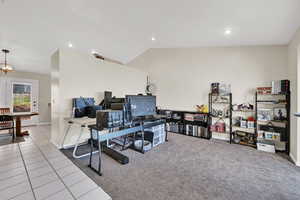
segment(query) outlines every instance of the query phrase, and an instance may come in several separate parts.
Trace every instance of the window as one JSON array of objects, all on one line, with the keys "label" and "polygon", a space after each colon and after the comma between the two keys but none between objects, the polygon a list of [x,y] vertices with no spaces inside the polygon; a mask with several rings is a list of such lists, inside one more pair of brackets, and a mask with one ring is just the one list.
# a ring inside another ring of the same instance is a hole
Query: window
[{"label": "window", "polygon": [[17,113],[30,112],[31,112],[31,106],[32,104],[31,100],[32,90],[32,86],[31,84],[13,83],[13,112]]}]

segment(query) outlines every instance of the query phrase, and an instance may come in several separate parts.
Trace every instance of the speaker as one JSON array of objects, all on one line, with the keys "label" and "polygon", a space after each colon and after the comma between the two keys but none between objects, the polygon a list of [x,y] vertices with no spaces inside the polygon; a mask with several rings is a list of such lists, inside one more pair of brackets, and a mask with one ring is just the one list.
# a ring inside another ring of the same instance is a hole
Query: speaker
[{"label": "speaker", "polygon": [[126,156],[117,151],[106,146],[103,146],[103,149],[102,149],[104,153],[108,155],[115,160],[121,164],[123,164],[124,165],[129,163],[129,158]]}]

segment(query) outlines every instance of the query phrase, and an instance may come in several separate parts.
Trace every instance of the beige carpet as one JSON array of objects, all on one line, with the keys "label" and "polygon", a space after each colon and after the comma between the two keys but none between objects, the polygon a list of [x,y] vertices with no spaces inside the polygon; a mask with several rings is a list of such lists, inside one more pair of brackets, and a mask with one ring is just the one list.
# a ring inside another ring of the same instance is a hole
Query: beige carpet
[{"label": "beige carpet", "polygon": [[[202,200],[206,199],[215,200],[294,200],[300,200],[300,168],[295,166],[285,158],[277,154],[272,154],[258,151],[252,148],[223,142],[212,141],[179,135],[170,133],[169,136],[169,142],[159,146],[144,155],[131,150],[124,151],[124,154],[128,155],[130,163],[126,165],[121,165],[106,155],[103,156],[103,176],[99,176],[87,167],[88,162],[88,158],[73,161],[111,196],[113,200]],[[68,150],[63,152],[70,157],[72,151]]]}]

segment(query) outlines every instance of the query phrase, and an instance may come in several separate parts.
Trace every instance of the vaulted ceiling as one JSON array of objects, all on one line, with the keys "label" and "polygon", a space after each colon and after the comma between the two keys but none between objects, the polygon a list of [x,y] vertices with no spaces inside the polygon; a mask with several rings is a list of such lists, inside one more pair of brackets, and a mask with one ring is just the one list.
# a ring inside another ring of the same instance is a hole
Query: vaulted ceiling
[{"label": "vaulted ceiling", "polygon": [[[150,48],[214,46],[261,45],[287,44],[300,25],[300,0],[189,0],[185,1],[173,0],[154,0],[150,1],[142,0],[41,0],[0,0],[0,48],[9,48],[12,52],[8,58],[10,63],[14,65],[16,70],[50,73],[50,56],[57,48],[68,47],[68,43],[72,43],[74,49],[88,53],[94,50],[107,57],[126,63]],[[224,30],[228,28],[232,31],[231,35],[224,35]],[[0,55],[0,62],[4,57]],[[156,40],[152,41],[153,36]]]}]

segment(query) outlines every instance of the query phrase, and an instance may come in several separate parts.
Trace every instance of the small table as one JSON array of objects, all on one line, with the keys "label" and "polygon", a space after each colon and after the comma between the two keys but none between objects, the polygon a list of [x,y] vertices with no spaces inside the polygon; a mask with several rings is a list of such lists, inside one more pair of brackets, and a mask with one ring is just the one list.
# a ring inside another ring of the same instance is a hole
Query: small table
[{"label": "small table", "polygon": [[16,136],[19,137],[27,136],[29,135],[28,131],[23,131],[22,133],[21,128],[21,122],[22,118],[27,117],[31,117],[39,114],[35,112],[31,112],[33,113],[11,113],[6,115],[12,116],[15,119],[16,123]]}]

